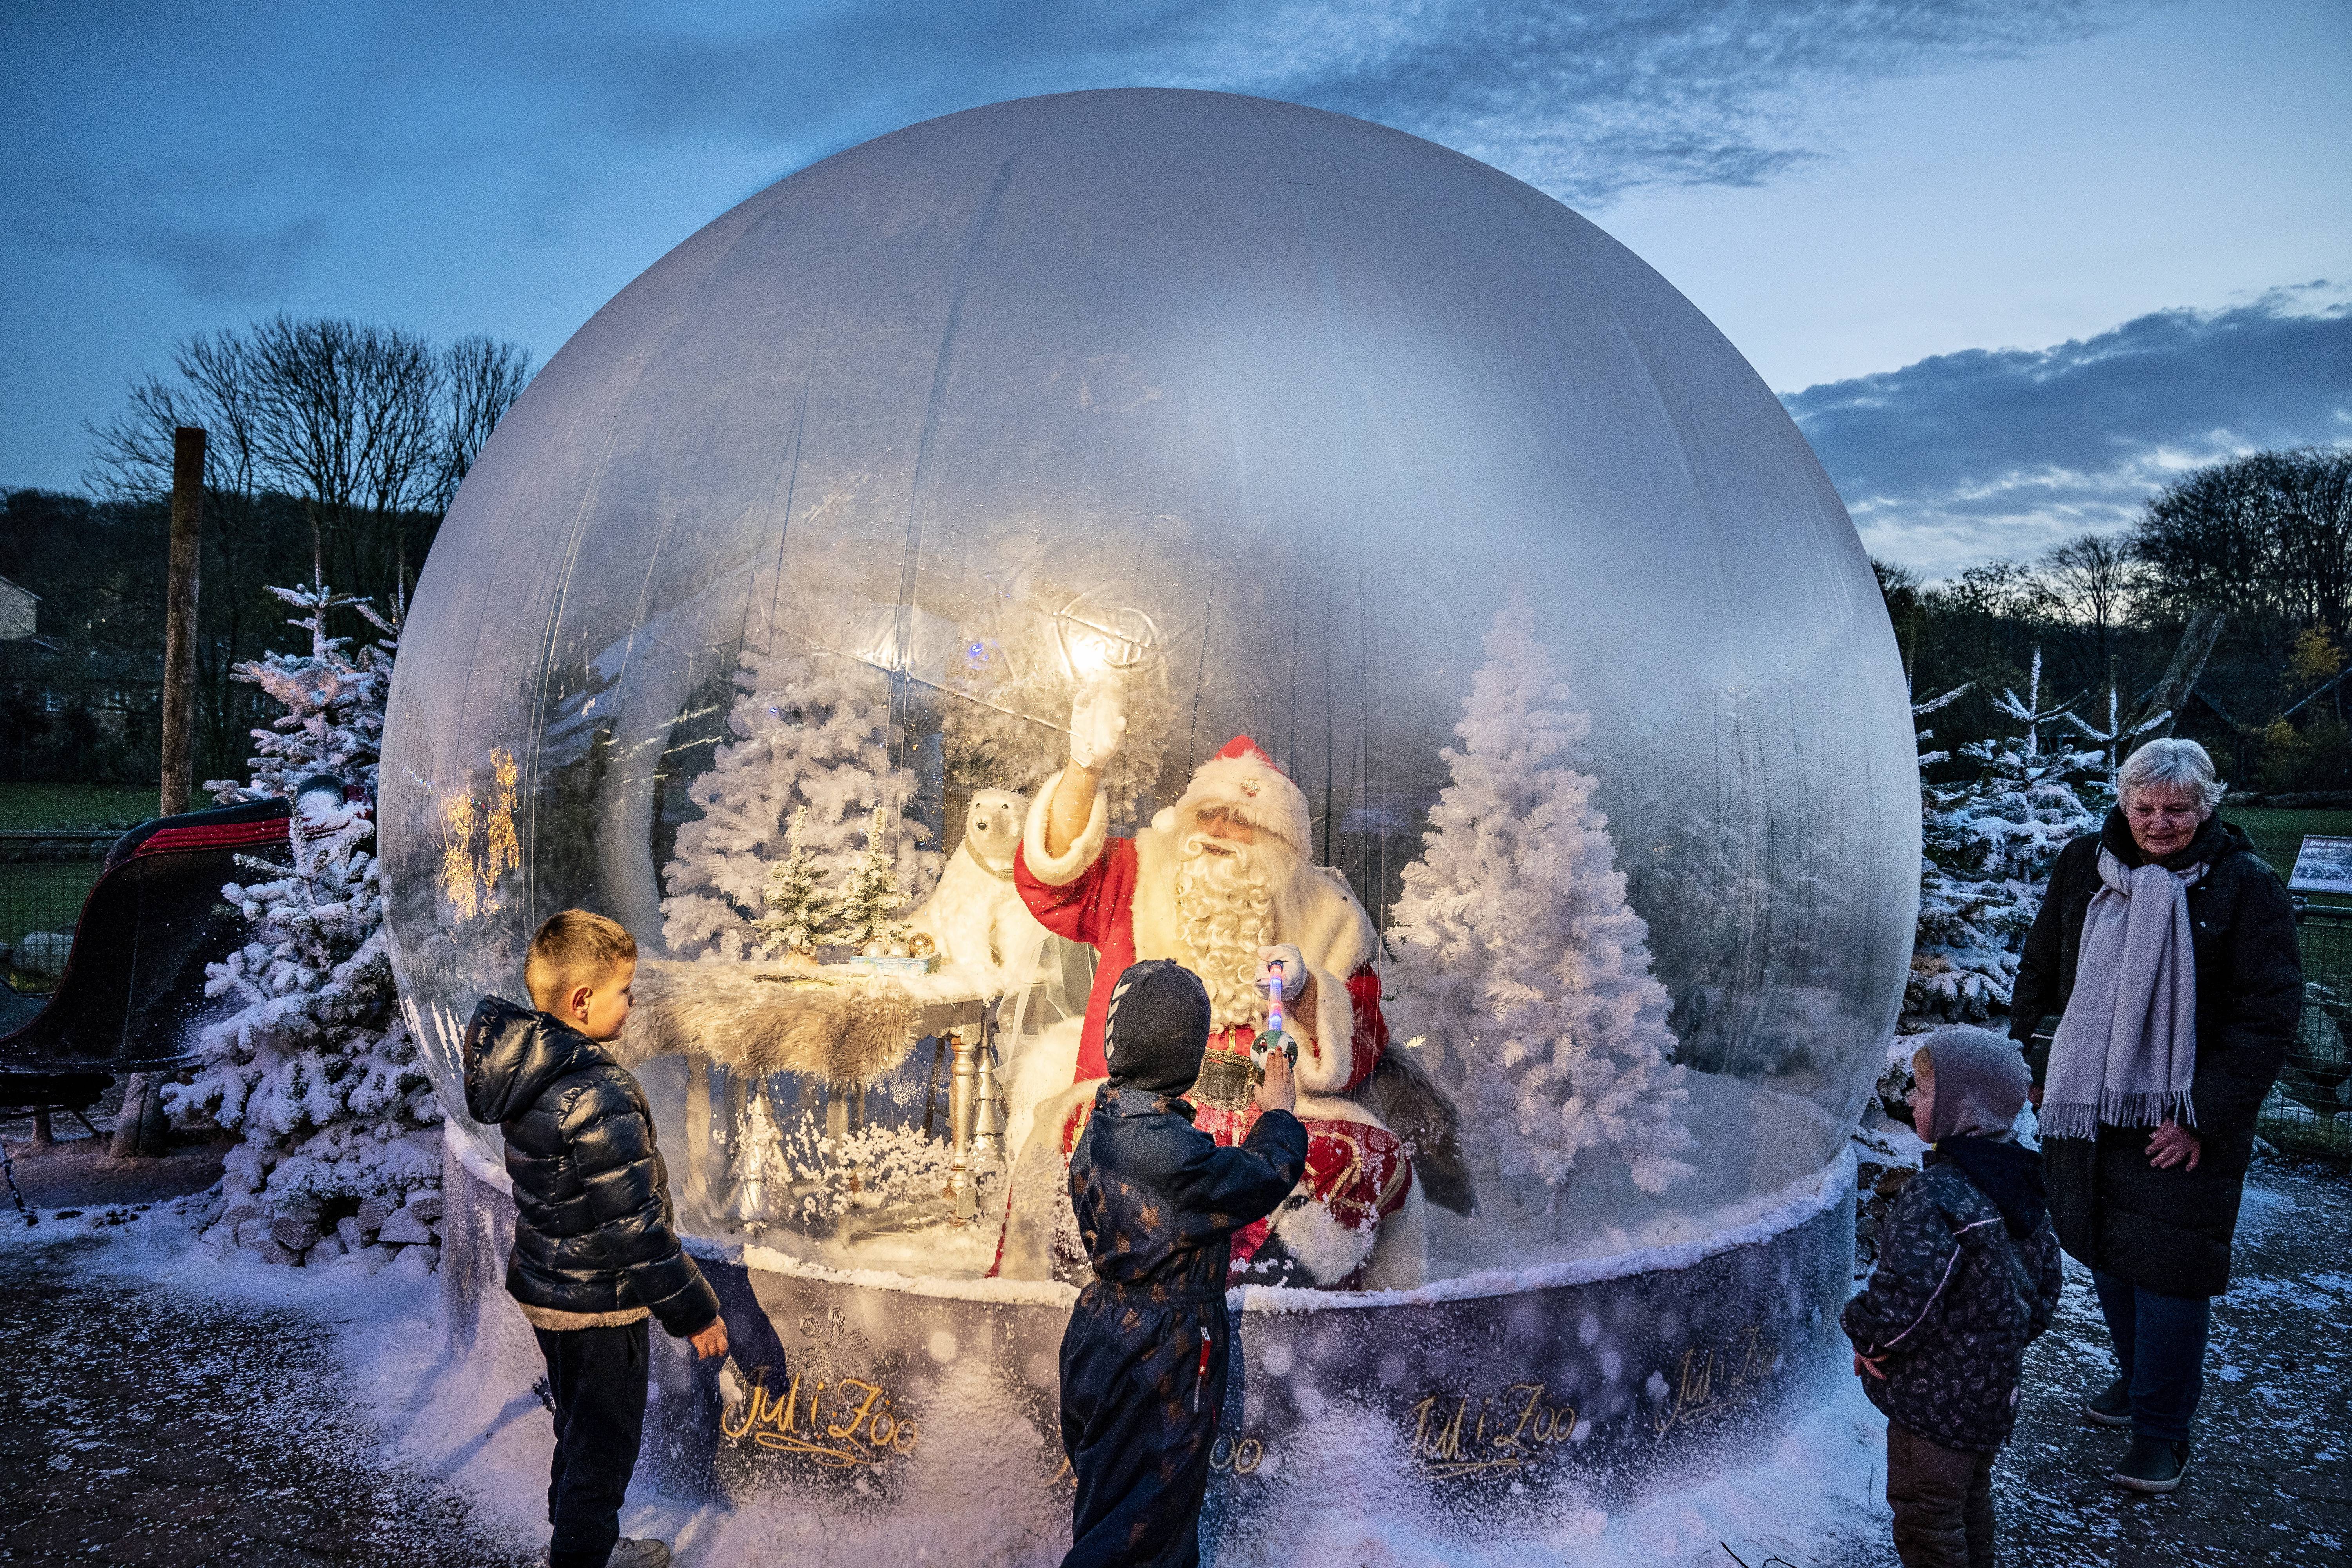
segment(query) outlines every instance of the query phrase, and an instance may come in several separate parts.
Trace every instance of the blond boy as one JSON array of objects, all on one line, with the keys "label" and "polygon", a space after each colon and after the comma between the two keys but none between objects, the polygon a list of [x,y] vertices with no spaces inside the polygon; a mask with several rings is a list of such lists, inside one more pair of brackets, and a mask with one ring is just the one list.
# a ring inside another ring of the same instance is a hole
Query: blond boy
[{"label": "blond boy", "polygon": [[606,918],[574,909],[547,920],[531,942],[524,976],[535,1011],[490,995],[476,1010],[463,1047],[467,1109],[477,1121],[500,1126],[518,1215],[506,1286],[532,1326],[547,1364],[556,1437],[549,1488],[550,1568],[665,1568],[671,1559],[665,1542],[620,1538],[617,1521],[641,1440],[646,1398],[650,1316],[707,1359],[725,1355],[728,1342],[716,1296],[677,1238],[652,1120],[637,1081],[603,1047],[619,1036],[630,1008],[637,951],[628,931]]}]

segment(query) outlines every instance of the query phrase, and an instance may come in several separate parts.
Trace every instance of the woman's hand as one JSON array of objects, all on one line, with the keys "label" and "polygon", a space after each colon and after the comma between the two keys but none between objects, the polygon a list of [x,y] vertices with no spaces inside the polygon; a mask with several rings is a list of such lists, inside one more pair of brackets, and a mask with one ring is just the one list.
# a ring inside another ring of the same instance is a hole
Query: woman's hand
[{"label": "woman's hand", "polygon": [[725,1357],[729,1349],[729,1342],[723,1320],[715,1319],[710,1325],[688,1339],[698,1360],[707,1360]]},{"label": "woman's hand", "polygon": [[2150,1164],[2158,1169],[2168,1169],[2184,1164],[2187,1170],[2195,1171],[2201,1153],[2201,1141],[2198,1134],[2171,1121],[2167,1121],[2158,1128],[2146,1147]]}]

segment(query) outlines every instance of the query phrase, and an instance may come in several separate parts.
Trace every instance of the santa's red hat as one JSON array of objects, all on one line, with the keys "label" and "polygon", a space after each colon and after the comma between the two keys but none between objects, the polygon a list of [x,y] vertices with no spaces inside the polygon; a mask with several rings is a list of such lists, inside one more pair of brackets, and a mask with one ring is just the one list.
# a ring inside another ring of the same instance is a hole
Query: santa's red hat
[{"label": "santa's red hat", "polygon": [[1237,735],[1196,771],[1179,803],[1155,818],[1155,826],[1171,831],[1202,809],[1221,805],[1260,832],[1280,838],[1300,856],[1307,855],[1311,837],[1311,819],[1305,795],[1247,735]]}]

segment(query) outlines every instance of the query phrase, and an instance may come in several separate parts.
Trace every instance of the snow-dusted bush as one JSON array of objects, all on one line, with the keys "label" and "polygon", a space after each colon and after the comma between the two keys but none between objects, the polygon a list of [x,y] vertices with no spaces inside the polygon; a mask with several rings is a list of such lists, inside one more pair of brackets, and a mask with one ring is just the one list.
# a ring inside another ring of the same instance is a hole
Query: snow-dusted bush
[{"label": "snow-dusted bush", "polygon": [[1590,804],[1597,781],[1571,767],[1567,752],[1591,728],[1535,634],[1532,612],[1517,605],[1501,613],[1484,641],[1488,661],[1476,672],[1457,731],[1463,748],[1444,751],[1453,779],[1433,807],[1424,855],[1406,870],[1391,929],[1395,1024],[1437,1049],[1436,1072],[1461,1101],[1464,1134],[1474,1156],[1507,1178],[1534,1177],[1556,1188],[1597,1157],[1624,1162],[1641,1189],[1655,1194],[1692,1169],[1675,1156],[1690,1142],[1676,1109],[1685,1097],[1667,1022],[1671,1000],[1652,973],[1643,921],[1630,909],[1602,816]]},{"label": "snow-dusted bush", "polygon": [[878,807],[900,820],[893,861],[899,888],[917,897],[937,878],[941,858],[926,845],[929,829],[905,815],[917,792],[915,773],[891,759],[887,682],[874,668],[832,653],[792,650],[746,654],[735,679],[740,692],[727,721],[733,736],[688,793],[703,815],[679,827],[674,857],[665,870],[664,937],[677,957],[744,958],[760,946],[772,866],[790,860],[792,826],[803,807],[798,843],[803,870],[816,887],[837,887],[847,879],[866,850],[873,814]]},{"label": "snow-dusted bush", "polygon": [[[251,924],[247,943],[208,971],[206,991],[224,1008],[197,1030],[193,1080],[165,1089],[166,1106],[183,1118],[201,1112],[242,1138],[226,1159],[221,1224],[207,1237],[216,1247],[250,1247],[273,1261],[377,1250],[379,1232],[415,1245],[432,1241],[440,1170],[439,1107],[400,1012],[384,941],[381,868],[366,847],[373,833],[369,798],[345,802],[320,790],[297,800],[289,824],[291,869],[253,856],[239,860],[262,878],[225,887],[221,895]],[[311,633],[309,653],[274,654],[236,668],[236,677],[260,685],[289,710],[270,729],[254,731],[259,744],[249,785],[217,781],[210,786],[223,799],[293,798],[303,780],[323,773],[373,784],[395,635],[394,623],[354,605],[388,636],[356,657],[325,631],[326,611],[349,602],[319,586],[273,592],[308,613],[294,623]],[[357,1230],[336,1236],[336,1221],[350,1218]]]},{"label": "snow-dusted bush", "polygon": [[[1996,1023],[2008,1016],[2021,950],[2057,853],[2071,839],[2096,828],[2110,801],[2101,753],[2044,743],[2043,729],[2068,713],[2039,708],[2041,658],[2035,651],[2026,699],[2005,689],[1994,706],[2022,727],[2018,733],[1964,745],[1959,754],[1980,764],[1975,777],[1952,784],[1923,785],[1923,862],[1920,910],[1904,1007],[1905,1029],[1927,1028],[1942,1022]],[[1915,719],[1925,719],[1948,706],[1969,688],[1963,687],[1914,706]],[[1934,730],[1918,729],[1923,770],[1950,754],[1929,747]]]}]

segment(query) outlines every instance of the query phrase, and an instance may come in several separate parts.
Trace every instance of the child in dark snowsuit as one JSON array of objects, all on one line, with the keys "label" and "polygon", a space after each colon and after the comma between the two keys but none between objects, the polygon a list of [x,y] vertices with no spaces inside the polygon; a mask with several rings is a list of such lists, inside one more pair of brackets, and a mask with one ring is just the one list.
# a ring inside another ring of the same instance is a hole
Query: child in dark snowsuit
[{"label": "child in dark snowsuit", "polygon": [[1199,977],[1176,963],[1157,959],[1128,967],[1110,998],[1104,1038],[1108,1073],[1071,1159],[1069,1190],[1096,1279],[1082,1289],[1061,1349],[1061,1428],[1076,1482],[1072,1547],[1063,1568],[1143,1565],[1189,1568],[1200,1559],[1197,1534],[1231,1343],[1224,1293],[1232,1234],[1275,1210],[1305,1172],[1307,1134],[1289,1109],[1296,1100],[1287,1063],[1273,1051],[1256,1100],[1263,1113],[1243,1145],[1223,1148],[1192,1125],[1193,1107],[1179,1097],[1197,1079],[1209,1033],[1212,1008]]},{"label": "child in dark snowsuit", "polygon": [[1878,1264],[1864,1291],[1848,1302],[1842,1318],[1867,1396],[1888,1417],[1886,1498],[1894,1510],[1894,1542],[1905,1568],[1986,1568],[1994,1562],[1994,1518],[1989,1492],[1993,1459],[2013,1427],[2024,1349],[2047,1327],[2059,1299],[2063,1276],[2054,1231],[2048,1220],[2040,1155],[2016,1142],[2011,1129],[2025,1099],[2030,1075],[2017,1047],[1988,1030],[1958,1026],[1931,1034],[1914,1055],[1916,1130],[1931,1147],[1923,1172],[1904,1187],[1881,1230]]}]

